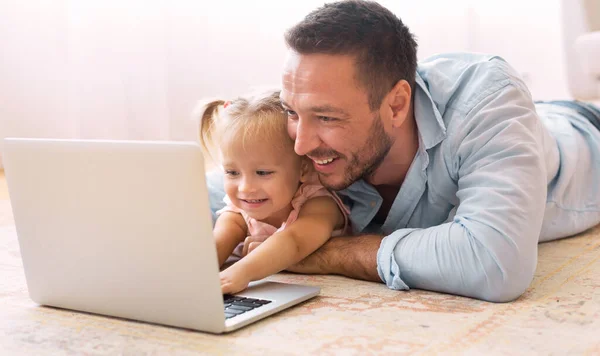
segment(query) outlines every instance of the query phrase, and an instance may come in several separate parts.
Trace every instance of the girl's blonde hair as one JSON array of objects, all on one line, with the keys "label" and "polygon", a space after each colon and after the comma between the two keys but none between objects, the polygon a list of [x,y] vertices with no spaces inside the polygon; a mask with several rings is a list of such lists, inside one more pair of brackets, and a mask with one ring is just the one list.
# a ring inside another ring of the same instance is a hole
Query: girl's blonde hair
[{"label": "girl's blonde hair", "polygon": [[200,143],[213,158],[217,157],[213,151],[219,145],[225,143],[236,142],[245,147],[250,144],[267,141],[271,142],[279,149],[293,149],[293,141],[287,133],[287,118],[279,98],[279,90],[265,91],[238,98],[232,101],[218,100],[204,100],[198,106],[194,115],[198,121]]}]

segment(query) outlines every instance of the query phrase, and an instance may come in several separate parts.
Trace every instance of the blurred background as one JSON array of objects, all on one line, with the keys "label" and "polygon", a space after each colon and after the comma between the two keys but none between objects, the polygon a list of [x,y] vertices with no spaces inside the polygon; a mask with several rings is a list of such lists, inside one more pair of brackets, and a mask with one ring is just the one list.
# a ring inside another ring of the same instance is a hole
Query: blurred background
[{"label": "blurred background", "polygon": [[[197,100],[206,96],[228,99],[245,92],[253,86],[279,85],[281,67],[285,52],[283,32],[313,9],[323,4],[324,0],[266,1],[249,1],[107,0],[0,0],[0,136],[161,140],[194,140],[197,132],[189,116]],[[568,87],[569,35],[565,23],[572,23],[580,33],[585,10],[564,8],[579,2],[598,4],[600,0],[419,0],[379,1],[398,15],[418,38],[420,59],[439,52],[470,51],[498,54],[510,62],[522,75],[536,99],[564,99],[574,97]]]}]

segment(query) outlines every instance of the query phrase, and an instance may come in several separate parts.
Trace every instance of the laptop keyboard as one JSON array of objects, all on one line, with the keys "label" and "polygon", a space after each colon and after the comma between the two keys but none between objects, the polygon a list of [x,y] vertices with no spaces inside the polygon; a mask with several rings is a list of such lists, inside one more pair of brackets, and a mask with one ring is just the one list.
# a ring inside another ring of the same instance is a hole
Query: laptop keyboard
[{"label": "laptop keyboard", "polygon": [[267,300],[228,295],[223,295],[224,303],[224,307],[225,315],[226,319],[228,319],[244,313],[267,304],[271,303],[271,301]]}]

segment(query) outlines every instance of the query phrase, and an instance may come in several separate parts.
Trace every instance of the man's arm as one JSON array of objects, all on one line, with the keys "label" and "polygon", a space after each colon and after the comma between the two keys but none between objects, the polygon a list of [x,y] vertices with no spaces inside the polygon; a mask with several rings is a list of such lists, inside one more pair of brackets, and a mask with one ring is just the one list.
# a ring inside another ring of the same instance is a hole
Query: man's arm
[{"label": "man's arm", "polygon": [[311,263],[315,273],[337,273],[352,277],[373,280],[375,267],[380,277],[391,289],[417,288],[460,295],[498,302],[513,300],[523,293],[532,280],[537,260],[537,245],[545,209],[547,181],[542,142],[541,125],[528,94],[520,87],[509,84],[504,88],[487,96],[467,115],[458,134],[452,138],[458,145],[453,158],[458,164],[458,196],[460,203],[451,222],[424,229],[400,229],[385,237],[376,250],[377,236],[333,239],[296,269],[300,272],[308,270]]},{"label": "man's arm", "polygon": [[496,302],[513,301],[526,290],[533,278],[537,263],[537,247],[545,211],[548,178],[546,168],[544,142],[546,133],[528,92],[519,81],[512,79],[495,83],[502,86],[483,97],[450,132],[449,140],[453,147],[450,162],[455,164],[458,189],[456,195],[459,201],[454,217],[445,224],[421,230],[400,230],[393,233],[382,242],[378,263],[380,274],[389,286],[399,285],[400,281],[410,287],[445,292]]},{"label": "man's arm", "polygon": [[311,274],[336,274],[358,279],[381,282],[380,278],[377,271],[377,255],[383,236],[375,235],[362,235],[358,236],[338,237],[332,238],[318,250],[302,261],[286,269],[291,272]]}]

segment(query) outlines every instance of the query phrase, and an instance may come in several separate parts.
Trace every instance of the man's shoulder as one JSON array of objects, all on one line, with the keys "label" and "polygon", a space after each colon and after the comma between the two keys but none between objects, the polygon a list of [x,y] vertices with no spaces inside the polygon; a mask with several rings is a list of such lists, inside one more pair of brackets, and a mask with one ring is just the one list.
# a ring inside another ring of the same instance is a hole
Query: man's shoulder
[{"label": "man's shoulder", "polygon": [[524,91],[528,91],[518,72],[513,68],[501,57],[495,55],[476,53],[463,53],[457,52],[438,54],[427,58],[419,62],[417,72],[420,79],[436,105],[444,111],[451,108],[464,113],[470,110],[488,95],[512,84],[519,87]]},{"label": "man's shoulder", "polygon": [[431,73],[443,72],[452,76],[454,74],[457,78],[461,73],[481,67],[488,68],[497,68],[498,72],[512,71],[504,59],[497,55],[481,53],[467,52],[453,52],[451,53],[441,53],[430,56],[419,61],[417,70],[422,76]]},{"label": "man's shoulder", "polygon": [[[533,107],[533,103],[529,91],[517,72],[501,57],[492,55],[472,53],[450,53],[436,55],[419,62],[417,79],[418,85],[417,96],[421,110],[422,121],[436,113],[444,126],[445,138],[441,146],[451,147],[444,152],[455,152],[461,146],[466,134],[475,130],[479,132],[494,129],[498,123],[510,119],[510,115],[487,115],[485,120],[480,119],[479,108],[483,103],[487,103],[487,113],[492,109],[499,109],[504,108],[509,104],[507,97],[511,100],[519,100],[524,103],[529,102]],[[423,108],[433,107],[431,114]],[[498,100],[490,100],[491,96]]]}]

